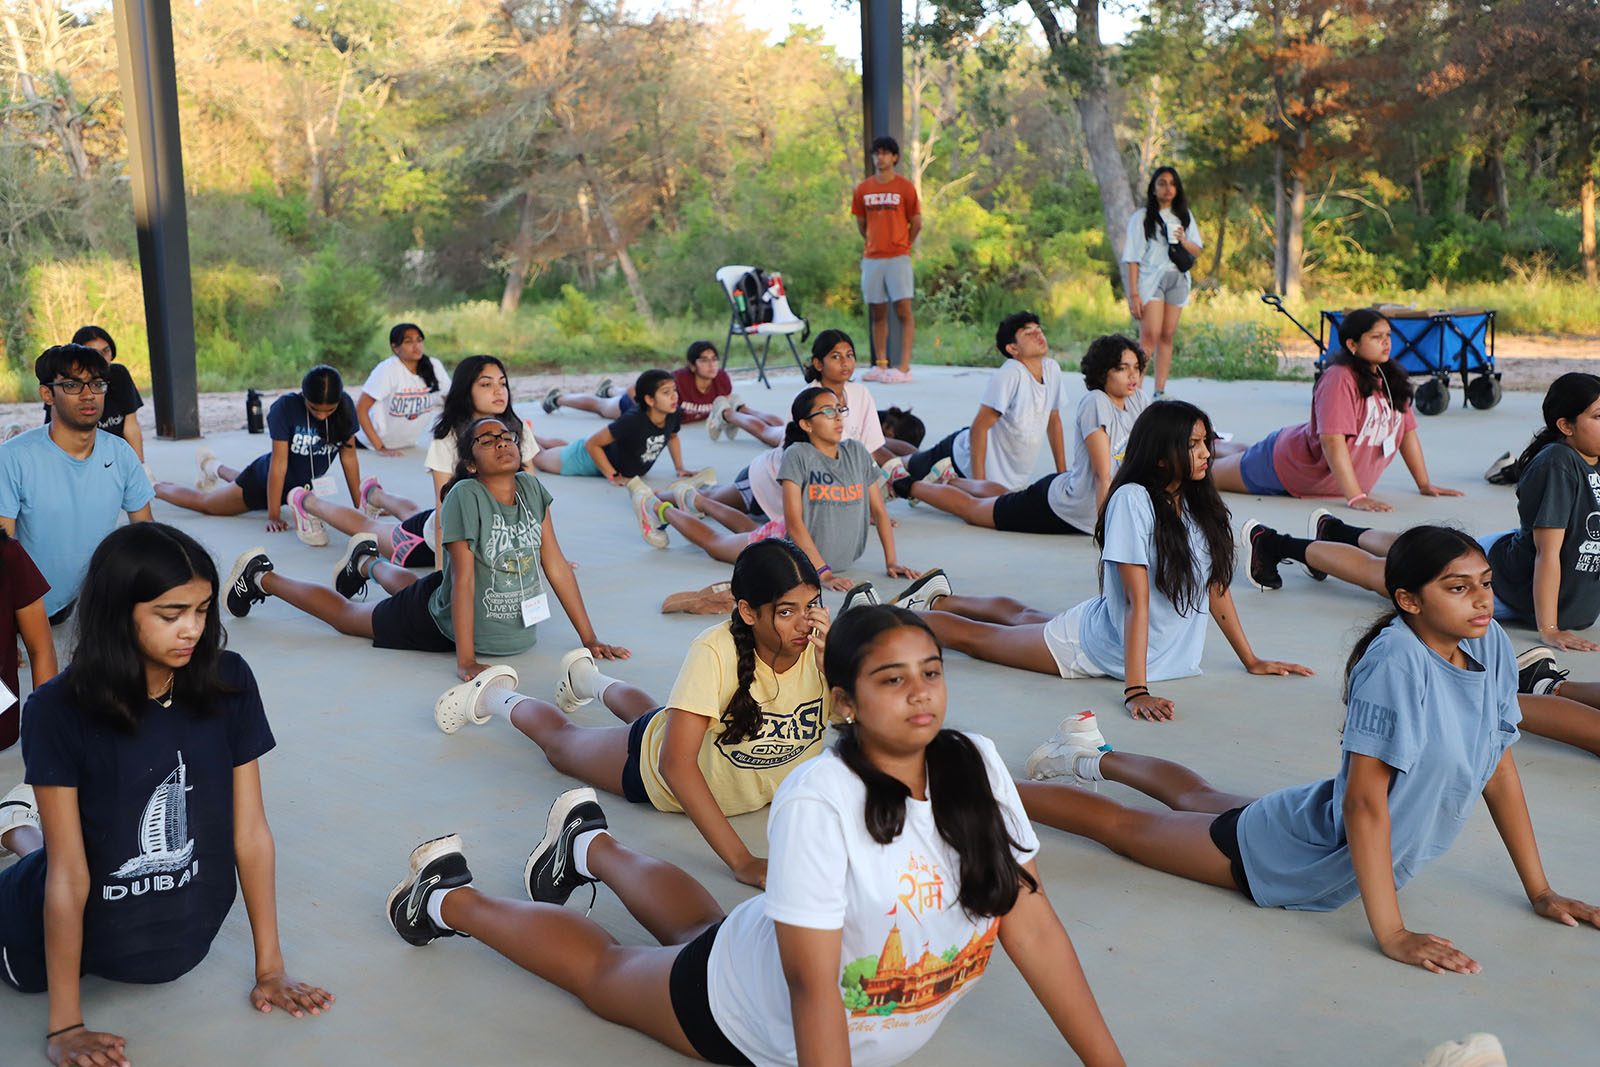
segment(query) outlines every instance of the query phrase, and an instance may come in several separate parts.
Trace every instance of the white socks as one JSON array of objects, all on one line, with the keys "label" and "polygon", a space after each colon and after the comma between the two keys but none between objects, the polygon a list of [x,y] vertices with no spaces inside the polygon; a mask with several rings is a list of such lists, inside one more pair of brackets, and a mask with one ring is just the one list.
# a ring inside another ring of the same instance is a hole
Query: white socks
[{"label": "white socks", "polygon": [[574,663],[569,670],[568,675],[574,695],[581,700],[587,701],[597,697],[602,697],[606,689],[619,680],[601,672],[592,660],[585,658]]},{"label": "white socks", "polygon": [[503,682],[507,684],[491,684],[478,694],[476,709],[480,715],[497,715],[505,718],[509,721],[512,710],[518,703],[529,698],[509,687],[510,679],[495,679],[496,683]]},{"label": "white socks", "polygon": [[464,886],[456,886],[448,889],[437,891],[429,895],[426,908],[429,919],[436,927],[442,930],[454,930],[445,921],[442,916],[442,905],[444,900],[450,893]]},{"label": "white socks", "polygon": [[1107,753],[1103,750],[1090,753],[1079,753],[1074,760],[1073,772],[1080,778],[1093,781],[1101,781],[1105,780],[1100,768],[1101,760]]},{"label": "white socks", "polygon": [[608,832],[603,829],[597,829],[582,833],[573,840],[572,857],[574,865],[579,874],[586,878],[592,879],[597,878],[587,866],[587,855],[591,844],[599,836]]}]

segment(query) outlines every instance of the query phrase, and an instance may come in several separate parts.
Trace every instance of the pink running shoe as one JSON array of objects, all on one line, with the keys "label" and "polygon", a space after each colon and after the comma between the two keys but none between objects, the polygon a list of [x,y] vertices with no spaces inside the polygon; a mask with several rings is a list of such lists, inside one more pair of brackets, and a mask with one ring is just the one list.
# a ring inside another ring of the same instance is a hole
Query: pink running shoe
[{"label": "pink running shoe", "polygon": [[303,504],[312,491],[304,487],[298,487],[290,491],[287,499],[294,516],[294,527],[297,536],[302,543],[312,547],[322,547],[329,544],[329,538],[325,528],[320,519],[310,514]]},{"label": "pink running shoe", "polygon": [[372,491],[382,489],[379,480],[375,477],[368,477],[360,484],[359,493],[365,514],[371,518],[379,518],[384,514],[383,509],[371,503],[369,498]]}]

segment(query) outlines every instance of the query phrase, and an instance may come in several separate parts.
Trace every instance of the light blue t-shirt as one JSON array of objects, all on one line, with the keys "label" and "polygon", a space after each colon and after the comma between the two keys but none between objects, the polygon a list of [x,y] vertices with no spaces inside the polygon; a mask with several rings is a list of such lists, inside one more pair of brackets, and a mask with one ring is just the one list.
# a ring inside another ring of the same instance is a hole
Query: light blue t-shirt
[{"label": "light blue t-shirt", "polygon": [[1517,669],[1511,643],[1499,625],[1492,622],[1485,637],[1461,642],[1460,646],[1481,669],[1460,669],[1428,648],[1399,618],[1378,635],[1351,673],[1341,766],[1335,779],[1277,791],[1245,807],[1237,823],[1239,847],[1252,895],[1258,905],[1320,911],[1335,909],[1360,895],[1341,816],[1352,754],[1369,755],[1396,769],[1388,799],[1395,887],[1402,888],[1426,862],[1443,853],[1453,842],[1507,749],[1518,737]]},{"label": "light blue t-shirt", "polygon": [[[1155,587],[1154,509],[1148,489],[1136,483],[1119,487],[1107,501],[1104,526],[1105,542],[1101,557],[1103,594],[1088,602],[1081,624],[1080,640],[1084,654],[1100,669],[1112,677],[1125,677],[1124,628],[1129,602],[1116,564],[1125,563],[1145,566],[1150,576],[1146,680],[1157,681],[1200,674],[1208,611],[1208,597],[1203,593],[1198,606],[1185,615]],[[1210,551],[1201,531],[1186,513],[1181,517],[1186,529],[1195,573],[1203,585],[1210,575]]]},{"label": "light blue t-shirt", "polygon": [[17,538],[51,586],[43,599],[45,612],[52,616],[76,598],[93,551],[117,523],[122,512],[135,512],[150,503],[155,493],[134,449],[117,436],[97,429],[93,452],[83,461],[70,456],[51,440],[48,425],[22,433],[0,447],[0,516],[15,519]]}]

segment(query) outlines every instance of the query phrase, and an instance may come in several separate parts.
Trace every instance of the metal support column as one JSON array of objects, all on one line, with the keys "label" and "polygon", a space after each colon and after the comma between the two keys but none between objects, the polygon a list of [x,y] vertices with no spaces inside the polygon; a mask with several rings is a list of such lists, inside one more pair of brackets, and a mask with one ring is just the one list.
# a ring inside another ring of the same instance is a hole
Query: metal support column
[{"label": "metal support column", "polygon": [[114,11],[134,207],[148,336],[157,435],[177,439],[198,437],[200,431],[196,382],[196,350],[173,43],[169,0],[115,0]]},{"label": "metal support column", "polygon": [[[891,136],[901,143],[903,163],[908,157],[903,139],[904,117],[903,92],[904,86],[902,12],[901,0],[861,0],[863,121],[862,142],[865,174],[870,177],[875,171],[871,154],[871,143],[878,136]],[[898,321],[891,308],[888,314],[887,358],[891,365],[897,364],[901,341]],[[869,319],[868,346],[872,345]],[[881,358],[874,350],[873,359]]]}]

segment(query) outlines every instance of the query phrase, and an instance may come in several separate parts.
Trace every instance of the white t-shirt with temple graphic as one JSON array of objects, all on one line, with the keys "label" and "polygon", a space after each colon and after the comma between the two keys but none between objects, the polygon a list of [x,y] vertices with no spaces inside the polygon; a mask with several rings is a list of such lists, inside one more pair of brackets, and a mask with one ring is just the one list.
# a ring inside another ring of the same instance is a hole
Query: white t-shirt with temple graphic
[{"label": "white t-shirt with temple graphic", "polygon": [[[999,918],[969,916],[958,904],[960,876],[957,854],[937,833],[930,801],[908,800],[904,831],[887,846],[873,840],[865,826],[865,786],[832,749],[791,773],[773,799],[768,830],[770,853],[766,892],[735,907],[717,934],[708,964],[708,997],[713,1016],[728,1039],[759,1067],[797,1064],[790,999],[778,952],[774,923],[841,932],[840,982],[853,1064],[863,1067],[906,1061],[932,1037],[943,1017],[984,973],[999,936]],[[1039,848],[1009,773],[988,738],[969,734],[985,762],[990,786],[1003,811],[1019,864],[1028,861]]]}]

